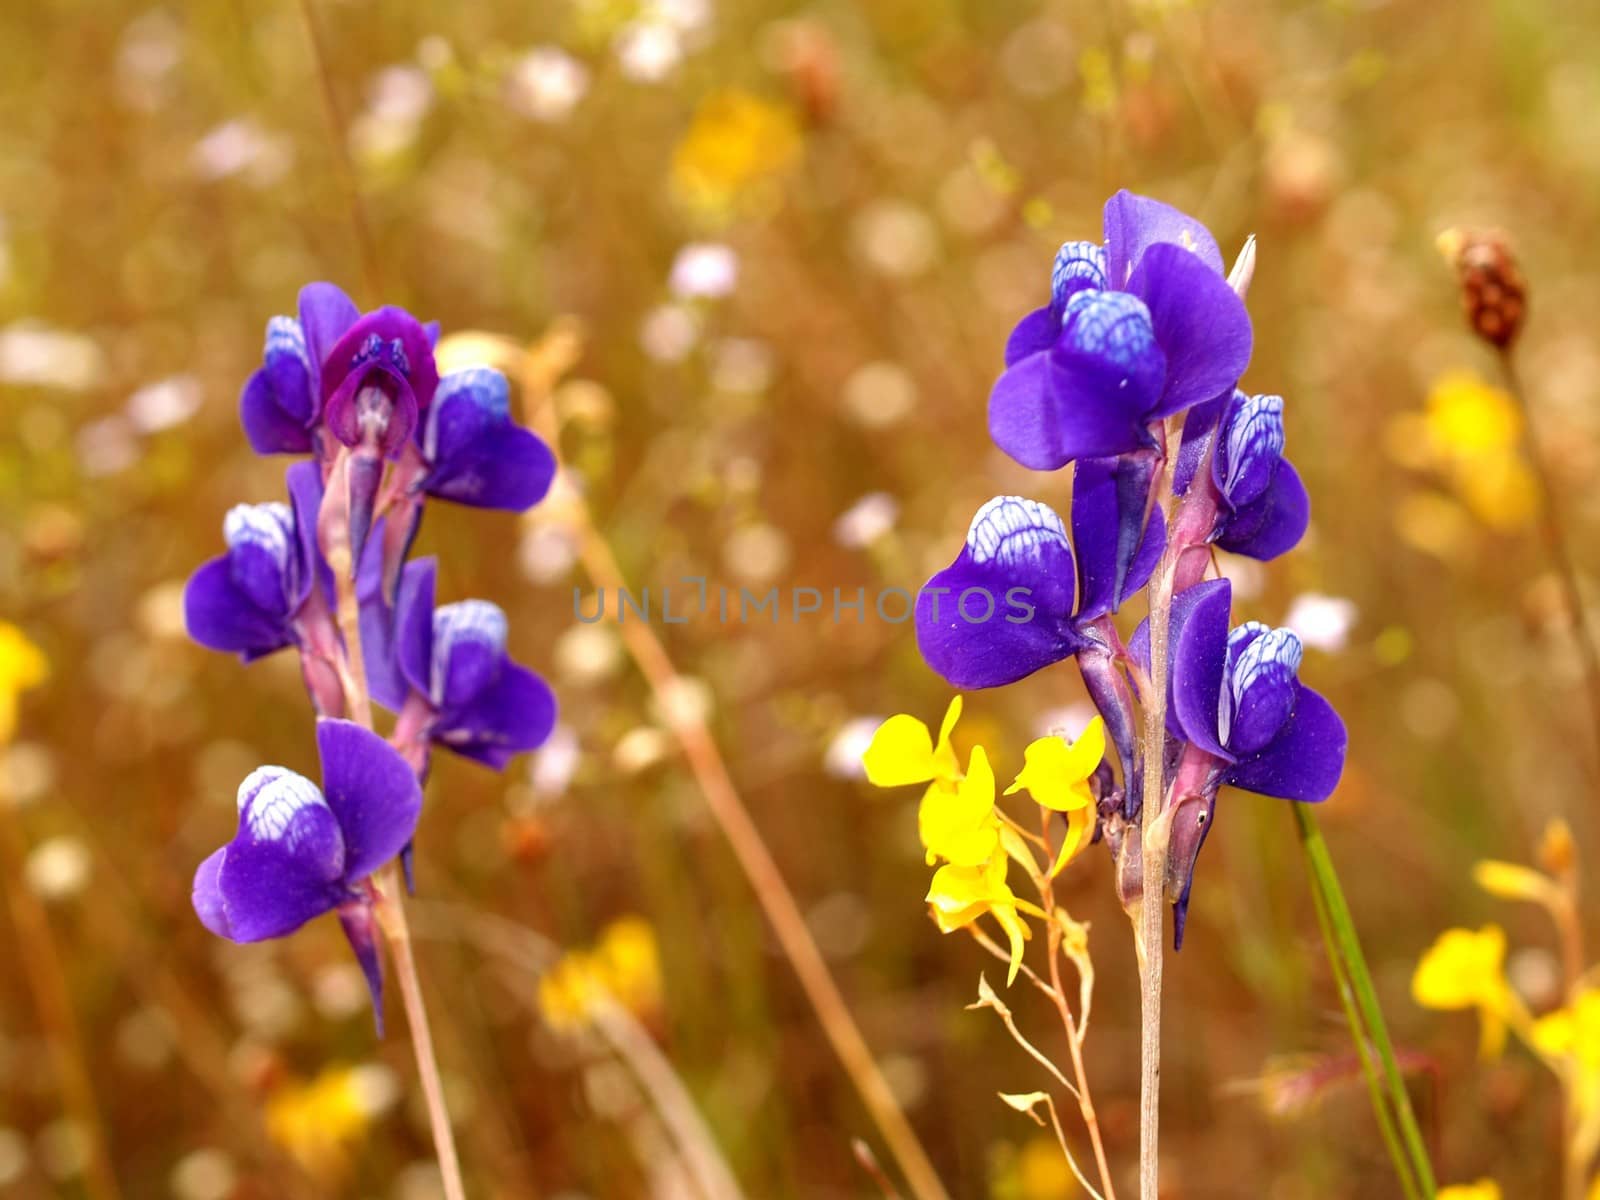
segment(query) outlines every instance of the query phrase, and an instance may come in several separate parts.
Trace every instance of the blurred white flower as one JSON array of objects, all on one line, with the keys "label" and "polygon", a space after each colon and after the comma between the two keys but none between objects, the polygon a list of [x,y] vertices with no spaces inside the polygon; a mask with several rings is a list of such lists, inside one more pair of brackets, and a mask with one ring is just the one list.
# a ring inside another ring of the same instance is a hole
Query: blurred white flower
[{"label": "blurred white flower", "polygon": [[1296,633],[1306,646],[1332,653],[1344,648],[1359,615],[1357,606],[1349,599],[1310,592],[1295,597],[1284,620],[1285,625]]},{"label": "blurred white flower", "polygon": [[126,104],[149,111],[157,108],[171,95],[170,75],[181,59],[181,29],[171,13],[155,8],[131,22],[123,32],[115,58],[114,76],[117,94]]},{"label": "blurred white flower", "polygon": [[825,772],[832,777],[843,779],[865,779],[862,758],[883,718],[876,716],[858,716],[847,721],[837,730],[824,752],[823,765]]},{"label": "blurred white flower", "polygon": [[379,71],[368,88],[368,107],[356,117],[349,132],[352,148],[359,158],[380,160],[404,151],[415,142],[423,119],[432,108],[434,97],[433,81],[423,67],[407,64],[388,66]]},{"label": "blurred white flower", "polygon": [[43,842],[30,853],[25,865],[25,877],[31,890],[46,900],[66,899],[80,892],[88,882],[91,868],[91,854],[82,842],[69,836],[59,836]]},{"label": "blurred white flower", "polygon": [[132,423],[119,413],[88,424],[80,428],[76,441],[76,448],[81,468],[85,474],[93,477],[115,474],[131,467],[139,459],[139,446]]},{"label": "blurred white flower", "polygon": [[538,524],[526,529],[518,542],[517,563],[523,575],[532,582],[542,584],[557,582],[569,574],[576,561],[577,550],[573,536],[567,528],[552,524]]},{"label": "blurred white flower", "polygon": [[663,305],[652,310],[645,316],[640,329],[640,345],[647,355],[658,362],[680,362],[691,352],[699,338],[700,324],[695,313],[680,305]]},{"label": "blurred white flower", "polygon": [[872,203],[855,218],[852,229],[856,251],[868,264],[883,275],[898,278],[907,278],[923,273],[932,265],[939,251],[937,230],[932,220],[917,207],[902,201],[880,200]]},{"label": "blurred white flower", "polygon": [[0,329],[0,383],[21,386],[53,387],[77,392],[90,389],[102,382],[106,369],[105,358],[98,344],[84,335],[54,329],[38,321],[22,320]]},{"label": "blurred white flower", "polygon": [[558,724],[542,747],[532,757],[529,768],[529,782],[536,793],[545,798],[553,798],[565,793],[576,770],[581,756],[579,740],[574,729],[567,724]]},{"label": "blurred white flower", "polygon": [[284,177],[292,161],[292,151],[289,141],[282,136],[266,132],[253,120],[241,118],[228,121],[212,129],[195,144],[190,155],[190,167],[201,180],[211,182],[242,175],[258,186],[269,185]]},{"label": "blurred white flower", "polygon": [[911,413],[917,401],[916,383],[904,368],[893,362],[879,361],[862,365],[847,378],[842,388],[842,403],[847,414],[860,425],[875,429],[886,428],[899,422]]},{"label": "blurred white flower", "polygon": [[126,403],[125,410],[128,419],[139,433],[148,434],[174,427],[188,420],[199,408],[202,401],[202,392],[198,380],[192,375],[185,374],[170,377],[147,385],[135,391]]},{"label": "blurred white flower", "polygon": [[225,1200],[234,1193],[237,1183],[236,1173],[232,1161],[225,1152],[214,1148],[206,1148],[191,1152],[180,1159],[173,1169],[171,1180],[172,1193],[179,1200]]},{"label": "blurred white flower", "polygon": [[669,26],[653,22],[635,21],[624,27],[616,37],[616,51],[620,67],[627,77],[641,83],[654,83],[665,79],[679,66],[683,57],[682,41],[678,32]]},{"label": "blurred white flower", "polygon": [[882,491],[866,494],[837,518],[833,526],[833,538],[842,546],[852,549],[865,548],[893,529],[899,514],[899,504],[891,494]]},{"label": "blurred white flower", "polygon": [[557,47],[544,45],[531,51],[515,64],[508,79],[508,103],[513,110],[526,117],[548,123],[561,121],[569,115],[586,93],[589,85],[589,71],[581,62]]},{"label": "blurred white flower", "polygon": [[766,343],[753,338],[725,338],[717,342],[712,355],[711,381],[719,391],[745,395],[755,395],[765,391],[772,381],[775,369],[772,351]]},{"label": "blurred white flower", "polygon": [[706,298],[719,298],[730,294],[737,284],[739,263],[735,251],[726,245],[715,243],[691,243],[680,250],[675,258],[669,277],[669,286],[672,292],[681,299]]}]

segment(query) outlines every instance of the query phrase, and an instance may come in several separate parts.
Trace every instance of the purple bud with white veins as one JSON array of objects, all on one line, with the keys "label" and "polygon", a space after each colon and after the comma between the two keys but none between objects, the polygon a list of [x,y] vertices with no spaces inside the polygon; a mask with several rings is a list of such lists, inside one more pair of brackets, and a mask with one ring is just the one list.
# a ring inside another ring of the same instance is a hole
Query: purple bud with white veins
[{"label": "purple bud with white veins", "polygon": [[225,516],[223,527],[224,538],[229,548],[229,571],[235,583],[257,607],[268,613],[281,614],[287,611],[297,593],[294,522],[291,507],[281,502],[235,505]]},{"label": "purple bud with white veins", "polygon": [[1243,756],[1254,753],[1273,740],[1293,712],[1296,698],[1297,674],[1304,652],[1299,638],[1289,629],[1271,629],[1258,622],[1249,622],[1231,631],[1228,641],[1224,689],[1219,711],[1219,732],[1223,743],[1231,752]]},{"label": "purple bud with white veins", "polygon": [[431,698],[437,707],[450,707],[468,702],[491,682],[504,659],[508,630],[506,615],[496,604],[482,600],[466,600],[437,607],[433,615],[433,641],[430,681]]}]

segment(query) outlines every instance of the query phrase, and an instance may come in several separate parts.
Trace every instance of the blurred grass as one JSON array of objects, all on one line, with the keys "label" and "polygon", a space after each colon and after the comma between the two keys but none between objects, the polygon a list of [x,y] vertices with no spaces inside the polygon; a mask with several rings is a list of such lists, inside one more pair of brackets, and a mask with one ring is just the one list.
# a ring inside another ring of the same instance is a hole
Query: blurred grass
[{"label": "blurred grass", "polygon": [[[1385,452],[1385,433],[1450,369],[1486,370],[1431,241],[1446,224],[1509,228],[1533,288],[1523,359],[1587,583],[1594,568],[1599,282],[1592,238],[1600,190],[1600,19],[1576,5],[912,3],[723,4],[678,38],[682,61],[654,82],[616,41],[633,5],[317,5],[386,291],[368,292],[304,28],[295,5],[94,6],[56,0],[0,13],[0,612],[27,628],[56,666],[49,688],[29,698],[6,771],[30,845],[69,837],[90,851],[87,879],[50,900],[120,1177],[128,1196],[300,1195],[238,1113],[332,1063],[379,1062],[409,1088],[404,1042],[373,1043],[332,924],[264,948],[215,944],[187,908],[192,866],[230,830],[233,786],[258,760],[309,765],[308,715],[287,660],[243,668],[185,644],[174,622],[176,584],[216,548],[227,506],[277,494],[283,464],[249,456],[233,408],[267,320],[317,277],[444,322],[530,338],[566,315],[583,323],[586,352],[564,391],[570,455],[631,579],[658,587],[695,574],[732,586],[913,587],[950,558],[977,503],[1003,489],[1062,503],[1066,481],[1022,473],[986,442],[982,407],[1008,326],[1042,296],[1055,242],[1095,234],[1103,196],[1126,185],[1196,211],[1229,249],[1258,234],[1250,387],[1286,396],[1290,451],[1314,497],[1313,537],[1288,560],[1240,578],[1246,615],[1278,620],[1308,590],[1350,598],[1360,614],[1342,653],[1308,653],[1305,673],[1350,720],[1353,756],[1343,789],[1321,814],[1398,1041],[1438,1060],[1440,1097],[1417,1088],[1448,1180],[1494,1173],[1513,1196],[1551,1188],[1553,1099],[1517,1061],[1479,1067],[1469,1028],[1413,1009],[1404,984],[1437,929],[1487,913],[1466,872],[1485,853],[1519,859],[1555,811],[1596,846],[1587,724],[1554,587],[1530,530],[1497,528],[1466,511],[1466,537],[1433,537],[1453,485]],[[659,719],[605,637],[575,623],[558,540],[538,523],[438,508],[419,549],[441,554],[445,596],[490,595],[509,609],[516,652],[554,677],[582,754],[565,789],[441,760],[418,844],[421,886],[584,946],[615,916],[645,914],[663,947],[664,997],[657,1031],[752,1196],[866,1195],[848,1140],[868,1128],[682,768],[649,737]],[[927,922],[912,808],[824,772],[824,749],[851,716],[942,712],[946,689],[920,665],[908,626],[816,620],[664,628],[678,666],[707,684],[718,738],[954,1194],[1049,1195],[1049,1172],[1023,1172],[1032,1130],[992,1098],[1032,1077],[999,1028],[965,1011],[981,958]],[[1233,1088],[1280,1054],[1345,1052],[1288,817],[1274,802],[1227,797],[1200,871],[1189,943],[1169,966],[1166,1144],[1175,1197],[1392,1195],[1381,1147],[1357,1085],[1290,1121]],[[535,988],[463,948],[424,946],[468,1158],[486,1194],[636,1197],[648,1188],[626,1095],[528,1016]],[[73,1154],[8,928],[0,948],[0,1187],[24,1198],[75,1194]],[[1136,986],[1105,863],[1091,857],[1065,881],[1073,912],[1092,920],[1100,988],[1088,1055],[1114,1160],[1134,1155]],[[345,1195],[421,1196],[426,1127],[405,1102],[373,1123],[349,1158]],[[1016,758],[1042,711],[1082,700],[1069,670],[969,699],[968,734]],[[737,252],[738,286],[725,299],[677,299],[668,276],[683,245],[712,239]],[[839,543],[833,523],[867,492],[897,501],[895,527],[865,547]],[[722,189],[685,188],[682,162],[710,121],[699,165]]]}]

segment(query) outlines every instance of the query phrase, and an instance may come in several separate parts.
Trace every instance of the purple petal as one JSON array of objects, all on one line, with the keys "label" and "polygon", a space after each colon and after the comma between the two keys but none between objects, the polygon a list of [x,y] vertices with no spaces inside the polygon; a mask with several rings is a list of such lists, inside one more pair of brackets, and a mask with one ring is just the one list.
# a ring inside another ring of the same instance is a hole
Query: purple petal
[{"label": "purple petal", "polygon": [[221,934],[235,942],[247,943],[282,936],[339,905],[346,892],[338,880],[323,879],[286,845],[276,841],[257,841],[243,837],[223,849],[217,872],[216,894],[221,897],[226,929]]},{"label": "purple petal", "polygon": [[1235,787],[1265,795],[1308,802],[1322,801],[1332,794],[1342,773],[1347,743],[1346,727],[1330,704],[1320,694],[1301,685],[1295,704],[1294,712],[1278,737],[1253,758],[1232,765],[1225,776],[1225,781]]},{"label": "purple petal", "polygon": [[294,606],[293,601],[298,592],[298,548],[292,511],[287,504],[273,503],[235,505],[225,516],[223,530],[227,544],[231,576],[235,584],[256,608],[285,620]]},{"label": "purple petal", "polygon": [[988,417],[990,434],[996,445],[1023,466],[1039,470],[1055,470],[1074,460],[1127,453],[1151,444],[1145,421],[1145,406],[1155,398],[1126,385],[1130,378],[1113,364],[1088,356],[1072,356],[1057,349],[1023,359],[1003,373],[990,394]]},{"label": "purple petal", "polygon": [[219,885],[219,874],[228,848],[224,847],[214,852],[201,863],[195,874],[192,890],[192,900],[193,906],[203,925],[214,934],[231,939],[232,935]]},{"label": "purple petal", "polygon": [[535,749],[547,739],[554,726],[557,710],[555,696],[544,680],[530,670],[506,659],[493,682],[463,707],[442,712],[433,734],[435,739],[457,753],[501,770],[515,754]]},{"label": "purple petal", "polygon": [[233,580],[228,555],[205,562],[191,577],[185,587],[184,600],[186,627],[191,638],[207,648],[241,655],[247,662],[292,644],[294,639],[282,615],[267,613],[257,607]]},{"label": "purple petal", "polygon": [[1079,581],[1078,618],[1085,621],[1118,610],[1126,596],[1144,584],[1164,548],[1165,527],[1159,507],[1150,505],[1150,492],[1154,481],[1156,460],[1150,455],[1132,455],[1109,459],[1085,459],[1075,468],[1071,516],[1073,542],[1077,550]]},{"label": "purple petal", "polygon": [[373,1006],[377,1037],[384,1037],[383,996],[384,976],[382,958],[377,935],[376,922],[371,903],[363,900],[342,905],[338,911],[340,922],[368,986]]},{"label": "purple petal", "polygon": [[1074,595],[1073,558],[1060,517],[1043,504],[1012,495],[991,499],[976,513],[960,555],[950,567],[935,575],[919,594],[915,617],[919,649],[930,668],[958,688],[984,688],[1011,683],[1075,653],[1082,641],[1071,624]]},{"label": "purple petal", "polygon": [[1253,330],[1244,304],[1221,277],[1195,254],[1179,246],[1163,243],[1148,248],[1127,287],[1148,306],[1155,339],[1166,358],[1166,385],[1154,417],[1169,416],[1233,388],[1250,361]]},{"label": "purple petal", "polygon": [[1122,190],[1107,201],[1104,212],[1106,266],[1111,288],[1121,288],[1125,286],[1147,250],[1155,244],[1170,243],[1186,248],[1221,278],[1224,272],[1222,256],[1213,236],[1203,224],[1172,207],[1156,200]]},{"label": "purple petal", "polygon": [[1235,757],[1243,758],[1256,753],[1276,737],[1294,709],[1298,685],[1297,674],[1304,650],[1297,636],[1289,629],[1271,629],[1253,621],[1233,630],[1229,635],[1225,673],[1226,683],[1219,707],[1219,738]]},{"label": "purple petal", "polygon": [[543,498],[555,474],[555,458],[542,440],[511,422],[508,385],[502,373],[486,368],[474,368],[447,376],[441,382],[421,432],[422,452],[432,469],[422,484],[427,493],[477,507],[524,511]]},{"label": "purple petal", "polygon": [[508,629],[505,614],[496,604],[482,600],[467,600],[441,606],[434,610],[429,694],[438,708],[456,709],[469,703],[492,683],[504,661]]},{"label": "purple petal", "polygon": [[1169,633],[1171,660],[1170,674],[1172,719],[1185,740],[1227,761],[1233,759],[1220,742],[1218,727],[1227,651],[1231,585],[1226,579],[1200,583],[1181,592],[1173,600]]},{"label": "purple petal", "polygon": [[1100,244],[1086,241],[1065,242],[1058,250],[1052,264],[1051,279],[1051,304],[1058,317],[1068,300],[1078,292],[1088,290],[1105,290],[1109,285],[1105,250]]},{"label": "purple petal", "polygon": [[1228,516],[1216,543],[1226,550],[1263,561],[1272,559],[1295,547],[1303,537],[1309,525],[1309,497],[1297,471],[1287,460],[1279,463],[1268,489],[1256,502]]},{"label": "purple petal", "polygon": [[1028,356],[1048,350],[1054,343],[1060,332],[1060,313],[1049,304],[1031,311],[1019,321],[1008,337],[1004,352],[1004,362],[1008,368]]},{"label": "purple petal", "polygon": [[348,881],[359,881],[396,856],[413,837],[423,801],[416,777],[401,755],[380,736],[349,720],[320,719],[317,726],[317,739],[322,763],[324,792],[343,833],[346,852],[344,875]]},{"label": "purple petal", "polygon": [[318,406],[314,377],[299,323],[285,317],[272,317],[268,324],[263,365],[251,375],[240,395],[240,419],[253,450],[260,454],[309,452],[313,446],[310,431]]},{"label": "purple petal", "polygon": [[1266,491],[1281,460],[1285,443],[1282,397],[1273,395],[1246,395],[1236,389],[1225,414],[1212,468],[1213,481],[1222,497],[1234,508],[1241,508],[1255,501]]},{"label": "purple petal", "polygon": [[369,539],[357,571],[356,592],[359,608],[359,628],[369,693],[374,702],[397,713],[411,690],[397,660],[395,634],[395,614],[383,592],[383,547],[387,518],[380,518]]},{"label": "purple petal", "polygon": [[359,318],[359,309],[343,291],[331,283],[317,282],[302,287],[298,299],[298,311],[308,357],[312,369],[315,395],[318,400],[322,398],[320,370],[330,351],[340,338]]},{"label": "purple petal", "polygon": [[395,604],[395,656],[401,672],[411,689],[425,696],[430,695],[433,645],[433,621],[437,560],[430,557],[408,563],[401,573]]},{"label": "purple petal", "polygon": [[323,485],[320,467],[313,461],[293,464],[286,473],[286,486],[290,499],[299,554],[298,587],[294,602],[295,609],[304,602],[310,591],[313,574],[317,577],[326,598],[332,603],[335,586],[331,570],[321,553],[317,535],[317,522],[323,495]]},{"label": "purple petal", "polygon": [[1194,406],[1186,413],[1174,472],[1173,489],[1174,495],[1185,495],[1202,464],[1213,434],[1234,390]]}]

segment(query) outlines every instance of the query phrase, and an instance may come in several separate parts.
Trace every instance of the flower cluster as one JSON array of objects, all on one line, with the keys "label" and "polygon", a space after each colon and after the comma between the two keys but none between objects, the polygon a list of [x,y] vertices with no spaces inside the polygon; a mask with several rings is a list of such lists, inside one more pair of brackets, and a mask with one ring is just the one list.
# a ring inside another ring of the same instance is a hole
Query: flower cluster
[{"label": "flower cluster", "polygon": [[[999,495],[978,509],[958,557],[923,588],[915,617],[919,646],[928,665],[958,689],[1003,686],[1068,658],[1074,659],[1122,765],[1121,785],[1108,769],[1095,778],[1097,808],[1123,880],[1138,880],[1137,839],[1120,836],[1141,817],[1137,706],[1152,701],[1149,634],[1143,627],[1125,644],[1113,616],[1140,589],[1171,599],[1163,813],[1172,824],[1164,891],[1176,910],[1175,940],[1181,945],[1192,875],[1222,784],[1293,800],[1318,801],[1330,795],[1342,772],[1346,730],[1328,703],[1297,680],[1303,647],[1293,632],[1250,622],[1231,628],[1229,582],[1203,579],[1214,547],[1266,561],[1297,545],[1310,520],[1307,493],[1284,451],[1283,399],[1238,388],[1252,350],[1252,326],[1242,298],[1254,266],[1253,241],[1226,278],[1218,245],[1202,224],[1157,201],[1120,192],[1105,207],[1104,241],[1065,243],[1053,261],[1049,302],[1021,319],[1005,348],[1006,367],[989,397],[989,430],[996,444],[1021,465],[1039,470],[1074,468],[1070,522],[1036,499]],[[994,595],[1026,598],[1026,605],[996,610]]]},{"label": "flower cluster", "polygon": [[[1444,931],[1420,958],[1412,980],[1413,999],[1430,1010],[1476,1010],[1480,1023],[1482,1056],[1494,1059],[1504,1050],[1508,1032],[1557,1077],[1565,1098],[1564,1162],[1569,1183],[1589,1177],[1600,1150],[1600,991],[1594,967],[1585,966],[1575,847],[1566,823],[1556,820],[1547,827],[1539,851],[1540,868],[1493,860],[1477,863],[1473,876],[1480,887],[1495,898],[1536,904],[1549,914],[1562,948],[1562,981],[1557,1002],[1540,1016],[1506,975],[1506,935],[1497,924],[1477,930],[1455,928]],[[1600,1195],[1600,1174],[1588,1179],[1589,1196]],[[1496,1186],[1487,1180],[1476,1187],[1492,1189]]]},{"label": "flower cluster", "polygon": [[[240,943],[286,935],[322,913],[336,912],[366,973],[381,1020],[381,966],[374,939],[375,873],[399,856],[407,863],[433,744],[499,769],[516,753],[538,747],[554,726],[555,701],[545,682],[507,657],[505,614],[485,600],[436,605],[434,560],[406,561],[428,498],[522,512],[545,496],[556,470],[550,448],[511,419],[509,383],[495,370],[474,367],[440,377],[433,354],[439,330],[392,306],[363,314],[337,286],[318,282],[301,290],[297,317],[277,316],[268,322],[262,365],[242,389],[239,416],[256,452],[311,455],[287,468],[285,501],[235,506],[222,521],[226,552],[197,569],[185,588],[185,622],[194,641],[249,661],[293,646],[316,713],[321,784],[281,766],[258,767],[238,788],[239,832],[201,864],[194,881],[193,905],[207,929]],[[398,714],[388,740],[371,729],[370,700]]]},{"label": "flower cluster", "polygon": [[996,780],[984,747],[974,745],[964,773],[950,739],[963,708],[960,695],[951,699],[936,742],[924,722],[904,713],[890,718],[879,727],[862,759],[869,781],[880,788],[926,784],[918,815],[919,832],[929,865],[940,863],[925,898],[942,933],[964,928],[988,914],[1005,933],[1009,946],[1008,982],[1013,981],[1021,965],[1025,940],[1031,935],[1023,915],[1049,919],[1045,910],[1016,896],[1007,882],[1009,864],[1015,860],[1038,882],[1054,877],[1090,842],[1095,826],[1095,800],[1088,783],[1105,758],[1105,728],[1100,718],[1094,718],[1075,743],[1054,734],[1034,741],[1025,750],[1025,765],[1005,794],[1026,790],[1044,811],[1065,814],[1068,830],[1047,871],[1029,847],[1042,841],[996,806]]}]

